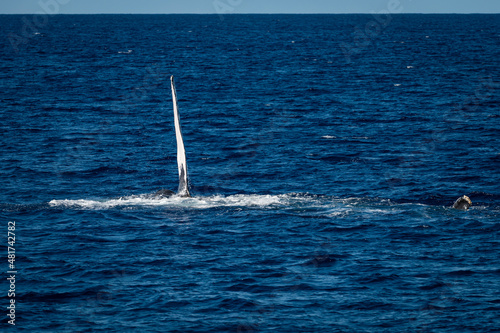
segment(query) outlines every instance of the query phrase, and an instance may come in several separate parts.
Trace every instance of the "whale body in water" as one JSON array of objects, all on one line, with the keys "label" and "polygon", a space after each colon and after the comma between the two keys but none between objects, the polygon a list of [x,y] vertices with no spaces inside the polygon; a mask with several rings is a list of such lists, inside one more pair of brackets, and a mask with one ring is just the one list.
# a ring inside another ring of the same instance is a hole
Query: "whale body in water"
[{"label": "whale body in water", "polygon": [[[172,74],[171,79],[171,87],[173,104],[174,120],[177,148],[177,160],[179,176],[179,185],[177,195],[183,197],[191,197],[188,186],[187,165],[186,156],[183,139],[180,123],[180,119],[178,110],[177,97],[174,81],[174,78]],[[168,197],[175,195],[174,191],[166,189],[161,189],[155,193],[155,197],[163,198]]]}]

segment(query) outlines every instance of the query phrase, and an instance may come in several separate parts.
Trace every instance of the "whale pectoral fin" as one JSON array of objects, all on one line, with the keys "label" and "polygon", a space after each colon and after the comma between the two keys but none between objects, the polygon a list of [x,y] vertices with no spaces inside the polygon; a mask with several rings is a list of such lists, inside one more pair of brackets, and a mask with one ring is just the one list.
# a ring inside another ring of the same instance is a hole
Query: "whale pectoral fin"
[{"label": "whale pectoral fin", "polygon": [[178,195],[182,196],[183,197],[190,197],[190,193],[189,193],[187,176],[186,171],[187,171],[183,164],[180,165],[179,174],[179,182]]},{"label": "whale pectoral fin", "polygon": [[174,123],[176,136],[177,150],[177,159],[179,174],[179,182],[178,195],[184,197],[191,197],[188,189],[187,166],[186,155],[182,133],[180,123],[180,119],[178,110],[176,88],[175,90],[174,78],[175,77],[171,76],[171,85],[173,105],[174,119]]}]

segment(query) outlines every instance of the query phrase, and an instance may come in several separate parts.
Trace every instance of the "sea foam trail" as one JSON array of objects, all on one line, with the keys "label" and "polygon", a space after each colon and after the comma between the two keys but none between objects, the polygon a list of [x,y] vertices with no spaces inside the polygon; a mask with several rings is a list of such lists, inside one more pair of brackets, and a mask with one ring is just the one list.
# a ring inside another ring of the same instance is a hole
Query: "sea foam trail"
[{"label": "sea foam trail", "polygon": [[[125,207],[163,207],[201,209],[205,209],[219,207],[253,207],[260,208],[283,207],[287,206],[291,204],[291,197],[287,195],[240,195],[222,196],[218,195],[203,197],[183,197],[175,196],[161,199],[153,198],[149,195],[140,195],[136,196],[130,196],[111,199],[80,199],[72,200],[68,199],[60,200],[51,200],[48,204],[52,207],[75,209],[94,210],[101,210]],[[302,198],[302,201],[309,200],[306,198]],[[297,201],[298,199],[292,200]]]},{"label": "sea foam trail", "polygon": [[239,207],[249,209],[273,209],[309,211],[321,211],[328,216],[337,216],[351,213],[388,214],[393,214],[405,211],[417,211],[429,208],[429,206],[418,204],[397,204],[384,199],[348,198],[340,198],[328,196],[319,196],[307,194],[290,193],[275,195],[239,194],[226,196],[220,195],[188,197],[173,196],[168,198],[156,198],[149,194],[135,195],[116,198],[88,199],[76,199],[52,200],[48,203],[50,207],[67,209],[88,210],[98,210],[136,208],[149,208],[153,207],[183,209],[205,209],[231,207]]}]

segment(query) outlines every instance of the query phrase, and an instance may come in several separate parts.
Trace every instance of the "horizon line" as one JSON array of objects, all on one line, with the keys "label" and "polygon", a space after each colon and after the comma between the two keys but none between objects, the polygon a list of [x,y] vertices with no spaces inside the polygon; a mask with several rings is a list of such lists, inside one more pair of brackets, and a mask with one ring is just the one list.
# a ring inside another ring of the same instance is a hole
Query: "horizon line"
[{"label": "horizon line", "polygon": [[[0,13],[0,15],[48,15],[52,16],[63,15],[219,15],[269,15],[371,15],[371,12],[351,12],[329,13],[289,13],[213,13],[190,13],[186,12],[172,13],[138,13],[116,12],[85,13],[62,13],[50,14],[41,12],[39,13],[25,12],[27,13]],[[498,15],[500,12],[496,13],[484,12],[405,12],[403,13],[391,13],[391,15]]]}]

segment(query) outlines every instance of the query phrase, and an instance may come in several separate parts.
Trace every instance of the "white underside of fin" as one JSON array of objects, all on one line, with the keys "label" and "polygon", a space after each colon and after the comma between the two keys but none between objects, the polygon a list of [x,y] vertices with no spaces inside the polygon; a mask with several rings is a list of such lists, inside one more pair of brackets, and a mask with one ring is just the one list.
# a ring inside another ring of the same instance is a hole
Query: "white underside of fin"
[{"label": "white underside of fin", "polygon": [[178,195],[183,196],[190,196],[188,188],[187,169],[187,165],[186,156],[181,128],[180,123],[180,119],[178,110],[177,99],[176,91],[174,82],[174,78],[175,77],[171,76],[171,84],[173,104],[174,118],[175,128],[177,147],[177,159],[179,174],[179,182]]}]

